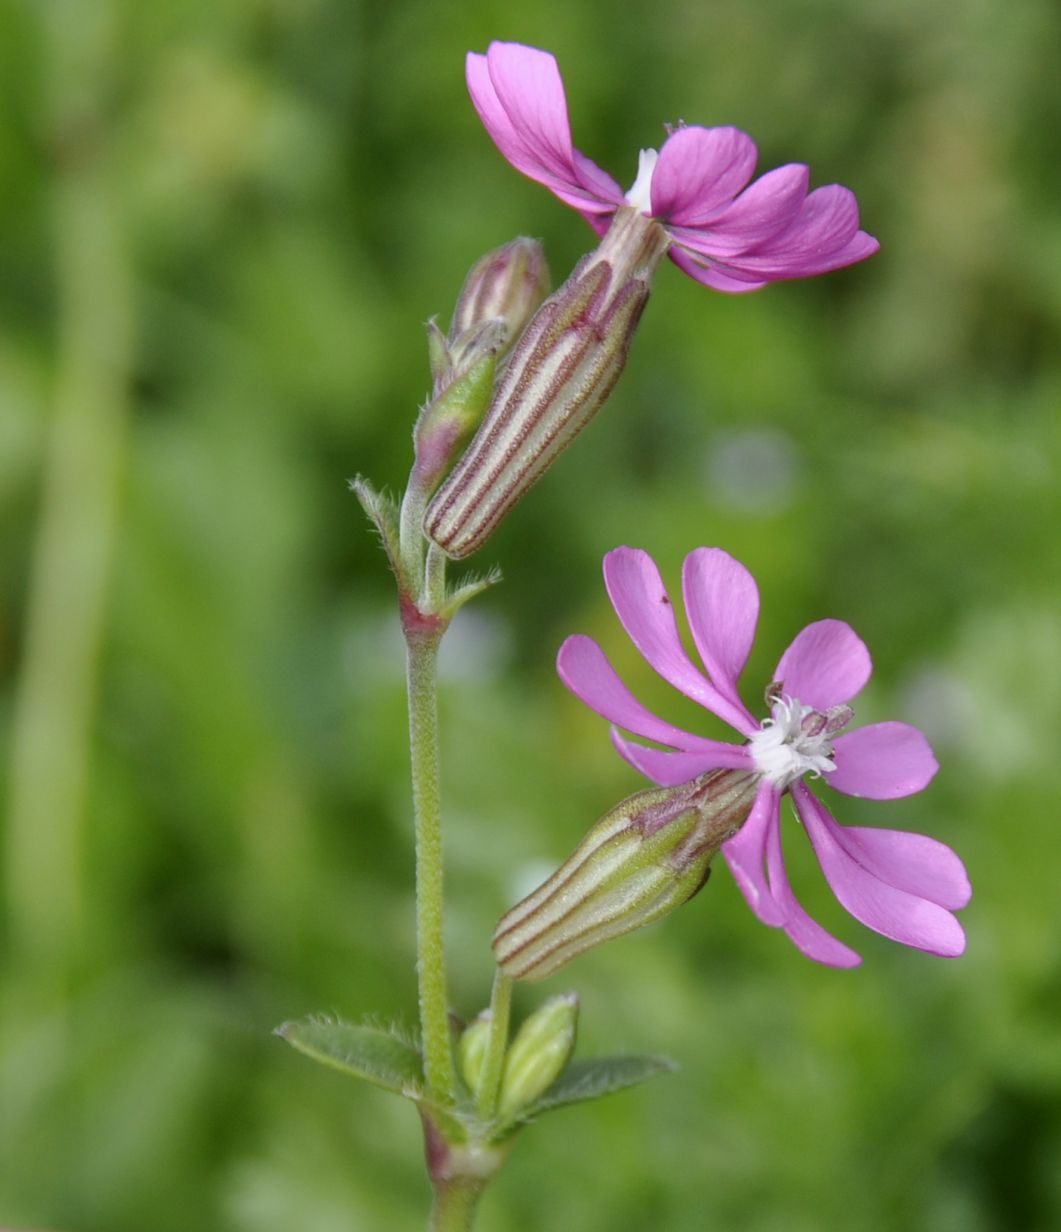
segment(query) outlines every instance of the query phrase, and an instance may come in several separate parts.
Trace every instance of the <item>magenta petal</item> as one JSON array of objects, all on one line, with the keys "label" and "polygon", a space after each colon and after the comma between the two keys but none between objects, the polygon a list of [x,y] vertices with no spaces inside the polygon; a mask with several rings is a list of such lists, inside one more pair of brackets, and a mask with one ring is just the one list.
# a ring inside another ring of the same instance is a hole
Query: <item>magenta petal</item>
[{"label": "magenta petal", "polygon": [[808,195],[798,216],[792,224],[752,250],[734,258],[733,263],[750,274],[773,279],[807,277],[838,268],[871,255],[878,247],[875,239],[858,230],[859,218],[857,202],[853,192],[839,185],[830,185],[816,190]]},{"label": "magenta petal", "polygon": [[804,164],[788,164],[767,172],[751,184],[737,197],[729,208],[711,222],[710,229],[742,241],[745,247],[762,243],[793,223],[799,216],[807,195],[809,183],[809,170]]},{"label": "magenta petal", "polygon": [[938,764],[924,735],[918,729],[900,722],[890,721],[864,727],[837,737],[833,743],[837,769],[824,776],[830,786],[848,795],[878,800],[899,798],[918,792],[928,784],[938,770]]},{"label": "magenta petal", "polygon": [[554,58],[543,51],[513,43],[492,43],[486,56],[469,53],[466,62],[466,75],[469,92],[481,120],[505,158],[521,172],[545,186],[567,204],[591,213],[610,211],[622,198],[622,191],[608,175],[572,148],[564,88]]},{"label": "magenta petal", "polygon": [[688,751],[716,748],[716,743],[685,732],[652,714],[629,691],[617,675],[603,651],[591,638],[580,635],[567,638],[560,649],[557,659],[557,671],[564,684],[589,707],[608,720],[639,736]]},{"label": "magenta petal", "polygon": [[685,273],[697,281],[715,290],[729,294],[740,294],[761,289],[768,284],[768,280],[747,280],[730,276],[674,244],[668,250],[668,258]]},{"label": "magenta petal", "polygon": [[928,900],[952,911],[966,907],[971,897],[971,887],[963,863],[953,850],[941,842],[921,834],[877,828],[839,826],[838,838],[847,853],[870,873],[898,889]]},{"label": "magenta petal", "polygon": [[767,862],[772,892],[784,912],[784,931],[801,952],[815,961],[838,968],[850,968],[861,964],[861,957],[853,950],[841,942],[808,915],[797,901],[791,889],[784,866],[779,824],[771,830],[767,837]]},{"label": "magenta petal", "polygon": [[654,561],[644,550],[621,547],[608,552],[604,559],[604,577],[609,596],[617,615],[634,644],[650,665],[663,679],[745,734],[749,722],[745,711],[723,697],[695,666],[686,654],[679,635],[672,604]]},{"label": "magenta petal", "polygon": [[782,684],[784,693],[817,710],[825,711],[833,706],[849,702],[864,686],[873,670],[868,649],[847,624],[838,620],[826,619],[807,625],[796,637],[784,653],[774,673],[774,680]]},{"label": "magenta petal", "polygon": [[580,184],[607,206],[607,211],[610,215],[614,206],[624,203],[625,198],[622,188],[610,175],[577,149],[572,149],[572,164]]},{"label": "magenta petal", "polygon": [[807,196],[798,215],[787,230],[775,235],[759,247],[757,255],[766,256],[778,254],[790,260],[797,251],[809,254],[841,251],[857,233],[859,225],[858,201],[852,191],[840,185],[833,184],[816,189]]},{"label": "magenta petal", "polygon": [[759,609],[759,595],[755,581],[746,567],[720,548],[697,548],[686,557],[683,566],[683,597],[686,613],[694,641],[712,682],[721,693],[743,712],[746,724],[740,728],[743,735],[751,735],[759,726],[741,703],[736,683],[747,660],[754,638]]},{"label": "magenta petal", "polygon": [[828,263],[823,270],[830,270],[839,269],[866,259],[880,250],[880,243],[875,237],[859,229],[848,244],[828,258]]},{"label": "magenta petal", "polygon": [[713,769],[752,769],[751,757],[743,747],[716,742],[713,749],[670,752],[647,747],[628,740],[614,727],[611,732],[612,743],[623,758],[636,769],[661,786],[671,786],[684,783]]},{"label": "magenta petal", "polygon": [[663,144],[652,176],[651,189],[652,216],[679,226],[699,226],[727,205],[749,180],[754,170],[757,154],[754,142],[744,133],[732,127],[706,128],[690,125],[675,130]]},{"label": "magenta petal", "polygon": [[791,226],[798,216],[807,194],[809,171],[805,165],[791,164],[770,171],[754,182],[739,195],[730,206],[699,229],[686,227],[669,229],[675,242],[704,255],[724,257],[753,249]]},{"label": "magenta petal", "polygon": [[830,888],[847,911],[866,926],[900,943],[941,956],[956,957],[965,951],[965,937],[962,928],[950,912],[933,901],[900,889],[882,880],[852,857],[845,848],[843,829],[801,783],[792,788],[794,799]]},{"label": "magenta petal", "polygon": [[778,927],[785,923],[785,911],[775,899],[764,872],[764,858],[769,835],[779,830],[780,796],[771,784],[763,782],[759,787],[749,816],[737,833],[723,844],[722,852],[733,875],[752,912],[764,923],[773,927]]}]

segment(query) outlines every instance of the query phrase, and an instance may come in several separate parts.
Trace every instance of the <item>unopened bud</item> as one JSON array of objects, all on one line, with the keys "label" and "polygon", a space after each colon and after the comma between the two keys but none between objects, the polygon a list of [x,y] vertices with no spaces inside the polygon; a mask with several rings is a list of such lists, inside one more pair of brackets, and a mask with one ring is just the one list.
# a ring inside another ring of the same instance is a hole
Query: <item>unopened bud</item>
[{"label": "unopened bud", "polygon": [[576,994],[571,993],[551,998],[545,1002],[522,1024],[506,1056],[498,1107],[499,1117],[506,1118],[529,1106],[547,1090],[563,1072],[574,1050],[579,1006]]},{"label": "unopened bud", "polygon": [[478,1093],[491,1032],[491,1014],[489,1010],[485,1010],[476,1017],[461,1034],[458,1045],[458,1063],[462,1079],[474,1096]]},{"label": "unopened bud", "polygon": [[416,458],[413,480],[424,493],[429,493],[437,486],[480,422],[490,402],[497,365],[513,345],[548,291],[549,273],[540,243],[521,237],[481,258],[471,269],[458,299],[449,333],[444,337],[433,320],[427,324],[429,356],[433,381],[433,400],[423,409],[413,434]]},{"label": "unopened bud", "polygon": [[448,336],[451,349],[457,350],[466,336],[473,334],[486,322],[500,321],[505,329],[505,351],[513,345],[549,291],[550,275],[542,247],[536,240],[520,237],[481,258],[470,270],[456,304]]},{"label": "unopened bud", "polygon": [[757,776],[744,770],[715,770],[680,786],[646,790],[626,799],[604,816],[554,875],[501,919],[492,941],[499,968],[510,978],[535,981],[553,974],[582,952],[662,917],[692,897],[708,879],[710,862],[721,846],[746,820],[755,796]]},{"label": "unopened bud", "polygon": [[495,389],[489,409],[470,446],[429,505],[424,522],[425,532],[450,556],[458,559],[478,550],[508,512],[603,404],[622,372],[631,341],[647,299],[651,276],[666,250],[668,238],[660,224],[632,209],[620,209],[599,249],[582,260],[566,283],[543,304],[523,333]]},{"label": "unopened bud", "polygon": [[423,408],[414,430],[414,457],[413,481],[426,493],[431,492],[441,480],[479,422],[490,401],[496,363],[496,353],[487,349],[468,367],[453,379]]}]

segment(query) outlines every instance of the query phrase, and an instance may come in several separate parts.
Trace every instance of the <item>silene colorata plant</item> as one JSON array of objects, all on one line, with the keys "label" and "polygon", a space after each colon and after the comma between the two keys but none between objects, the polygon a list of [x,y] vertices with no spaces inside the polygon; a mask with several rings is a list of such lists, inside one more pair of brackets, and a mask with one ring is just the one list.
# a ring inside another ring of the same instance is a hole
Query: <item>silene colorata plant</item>
[{"label": "silene colorata plant", "polygon": [[432,392],[415,423],[413,467],[399,505],[360,477],[351,484],[380,538],[397,583],[398,613],[406,644],[415,862],[419,1036],[322,1017],[286,1023],[277,1033],[304,1054],[415,1102],[422,1120],[435,1232],[471,1229],[480,1196],[529,1122],[570,1103],[605,1096],[668,1071],[671,1063],[645,1055],[573,1060],[579,1004],[574,993],[546,998],[515,1030],[510,1020],[513,982],[545,979],[585,951],[666,915],[698,893],[720,851],[754,915],[820,964],[851,968],[861,958],[803,911],[785,873],[782,832],[799,822],[837,899],[861,924],[905,945],[950,958],[962,954],[966,938],[954,914],[971,896],[964,868],[953,850],[925,835],[838,823],[812,788],[816,779],[847,795],[887,801],[923,790],[938,766],[922,733],[899,721],[856,727],[853,703],[872,672],[869,652],[853,630],[840,620],[819,619],[796,634],[752,708],[737,688],[756,630],[760,596],[750,571],[718,546],[696,546],[685,559],[680,593],[699,664],[683,648],[672,600],[648,552],[620,546],[604,555],[604,580],[614,611],[637,650],[659,676],[735,731],[733,744],[676,728],[638,703],[594,641],[576,634],[560,647],[557,668],[566,688],[610,723],[615,750],[654,784],[607,810],[554,874],[501,919],[492,940],[496,963],[489,1007],[459,1026],[448,999],[443,934],[443,870],[436,666],[439,645],[456,611],[499,580],[495,572],[450,584],[446,566],[479,550],[506,515],[603,404],[619,378],[662,257],[716,293],[744,293],[775,281],[820,275],[870,257],[878,242],[860,228],[856,197],[838,184],[809,190],[808,167],[791,163],[753,179],[757,154],[752,138],[732,127],[670,126],[660,150],[642,150],[628,191],[572,145],[563,83],[551,54],[517,44],[495,43],[466,62],[467,89],[486,130],[507,161],[582,215],[600,239],[555,292],[540,245],[522,237],[481,258],[468,273],[447,332],[427,326]]}]

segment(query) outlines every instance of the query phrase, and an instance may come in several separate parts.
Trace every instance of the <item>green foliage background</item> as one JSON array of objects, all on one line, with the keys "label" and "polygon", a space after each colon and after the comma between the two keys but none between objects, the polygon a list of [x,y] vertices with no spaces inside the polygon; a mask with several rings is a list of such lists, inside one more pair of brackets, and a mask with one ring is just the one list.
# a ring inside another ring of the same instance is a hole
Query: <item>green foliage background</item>
[{"label": "green foliage background", "polygon": [[748,698],[801,624],[828,614],[849,620],[873,649],[877,669],[858,718],[904,717],[929,731],[944,767],[927,793],[892,805],[837,801],[842,820],[930,831],[962,852],[974,882],[967,957],[949,964],[889,944],[843,916],[799,841],[789,841],[794,882],[808,907],[866,956],[854,974],[819,969],[752,918],[723,870],[695,902],[657,927],[592,954],[550,985],[583,994],[582,1055],[632,1049],[677,1057],[681,1074],[531,1128],[483,1204],[483,1230],[844,1232],[1044,1230],[1061,1226],[1061,915],[1057,777],[1061,660],[1057,409],[1061,398],[1061,17],[1053,0],[663,0],[627,4],[313,0],[2,0],[0,15],[0,700],[4,965],[0,977],[0,1225],[98,1232],[413,1230],[426,1218],[418,1126],[409,1107],[311,1065],[268,1035],[273,1024],[318,1009],[409,1023],[414,1012],[411,853],[402,672],[390,577],[344,481],[357,471],[396,489],[408,468],[410,422],[428,384],[421,322],[448,310],[472,260],[520,232],[543,237],[558,282],[592,240],[579,218],[507,166],[483,133],[463,87],[462,55],[498,36],[551,48],[565,73],[576,143],[626,184],[665,120],[739,124],[759,140],[762,167],[807,160],[815,183],[851,184],[883,252],[863,267],[741,298],[719,296],[664,268],[615,398],[482,553],[507,579],[459,620],[450,637],[443,700],[450,948],[455,1006],[469,1016],[488,998],[492,923],[532,878],[566,854],[596,816],[640,784],[609,748],[604,725],[563,691],[551,660],[568,632],[595,634],[646,701],[678,721],[700,723],[627,647],[604,600],[598,560],[620,542],[647,547],[672,579],[692,546],[721,543],[756,573],[765,601]]}]

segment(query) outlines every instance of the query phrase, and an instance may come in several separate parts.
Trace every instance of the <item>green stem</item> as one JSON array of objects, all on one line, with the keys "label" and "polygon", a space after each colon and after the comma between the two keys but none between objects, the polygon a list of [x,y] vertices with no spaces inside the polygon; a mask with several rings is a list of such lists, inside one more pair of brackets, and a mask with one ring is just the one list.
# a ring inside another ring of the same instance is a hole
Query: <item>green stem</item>
[{"label": "green stem", "polygon": [[421,525],[428,498],[417,482],[414,468],[402,500],[399,515],[399,548],[402,571],[406,585],[415,585],[423,577],[424,567],[425,539]]},{"label": "green stem", "polygon": [[432,613],[439,613],[444,606],[446,591],[446,568],[447,556],[433,541],[428,547],[424,567],[423,610]]},{"label": "green stem", "polygon": [[429,1232],[467,1232],[472,1228],[475,1211],[485,1185],[484,1181],[471,1178],[454,1178],[436,1183]]},{"label": "green stem", "polygon": [[479,1092],[478,1111],[483,1120],[490,1120],[496,1114],[509,1032],[509,1026],[513,981],[498,968],[495,973],[490,1010],[490,1027]]},{"label": "green stem", "polygon": [[442,632],[410,631],[407,635],[407,683],[409,704],[412,781],[416,845],[417,946],[420,1019],[426,1085],[431,1096],[447,1102],[453,1098],[455,1082],[448,1016],[443,933],[443,862],[441,823],[437,691],[437,654]]}]

